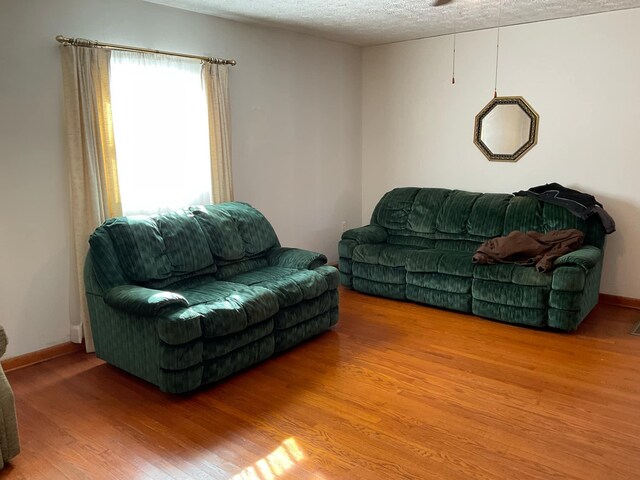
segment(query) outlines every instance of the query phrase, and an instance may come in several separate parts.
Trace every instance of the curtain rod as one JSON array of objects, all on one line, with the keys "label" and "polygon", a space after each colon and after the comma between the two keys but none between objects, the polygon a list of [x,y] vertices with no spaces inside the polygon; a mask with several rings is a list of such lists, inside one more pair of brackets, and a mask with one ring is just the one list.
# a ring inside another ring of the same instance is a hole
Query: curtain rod
[{"label": "curtain rod", "polygon": [[129,46],[116,44],[106,43],[79,38],[69,38],[59,34],[56,39],[60,44],[92,48],[102,48],[114,50],[150,53],[195,59],[214,64],[224,64],[234,66],[236,65],[236,60],[232,59],[226,59],[203,56],[187,54]]}]

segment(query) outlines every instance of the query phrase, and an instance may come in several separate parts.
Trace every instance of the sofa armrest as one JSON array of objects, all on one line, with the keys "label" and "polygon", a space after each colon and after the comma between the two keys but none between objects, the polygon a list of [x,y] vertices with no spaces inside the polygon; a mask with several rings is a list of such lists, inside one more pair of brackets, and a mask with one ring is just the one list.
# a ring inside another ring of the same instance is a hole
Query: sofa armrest
[{"label": "sofa armrest", "polygon": [[296,248],[279,247],[271,250],[267,253],[267,259],[269,266],[277,266],[298,269],[314,269],[327,263],[327,258],[324,254]]},{"label": "sofa armrest", "polygon": [[352,229],[345,231],[342,235],[342,240],[353,240],[360,244],[372,244],[385,242],[388,236],[386,230],[380,226],[371,224],[366,226]]},{"label": "sofa armrest", "polygon": [[190,303],[181,295],[176,293],[151,289],[132,285],[122,285],[109,289],[104,298],[105,303],[114,308],[128,312],[143,315],[156,315],[165,307],[169,306],[188,307]]},{"label": "sofa armrest", "polygon": [[602,257],[602,251],[598,248],[594,246],[584,246],[579,249],[568,253],[556,259],[554,263],[554,267],[566,265],[576,265],[581,267],[586,271],[596,266]]}]

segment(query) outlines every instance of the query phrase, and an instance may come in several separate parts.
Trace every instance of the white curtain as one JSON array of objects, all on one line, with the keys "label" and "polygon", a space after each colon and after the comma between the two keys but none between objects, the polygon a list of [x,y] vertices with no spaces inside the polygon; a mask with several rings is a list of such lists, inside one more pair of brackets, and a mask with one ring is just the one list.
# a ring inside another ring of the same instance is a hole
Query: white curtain
[{"label": "white curtain", "polygon": [[233,200],[231,158],[230,119],[227,66],[217,65],[161,55],[124,52],[78,46],[62,46],[65,115],[71,194],[72,221],[80,304],[80,317],[72,320],[72,326],[82,326],[87,351],[94,351],[85,294],[83,271],[90,234],[108,218],[130,214],[155,213],[195,204]]},{"label": "white curtain", "polygon": [[110,52],[105,50],[72,46],[62,46],[62,57],[67,153],[70,179],[72,222],[80,306],[80,318],[71,319],[72,327],[82,325],[87,352],[94,351],[85,293],[83,274],[84,263],[88,250],[88,239],[93,230],[109,217],[121,215],[114,138],[111,120],[109,78]]},{"label": "white curtain", "polygon": [[211,203],[212,195],[208,117],[206,98],[200,77],[201,66],[197,61],[163,55],[113,51],[111,59],[111,96],[121,198],[124,215],[139,214],[151,214],[172,210],[190,205]]},{"label": "white curtain", "polygon": [[202,78],[207,100],[212,188],[213,198],[214,203],[234,200],[231,161],[231,127],[228,79],[228,65],[205,63],[202,67]]}]

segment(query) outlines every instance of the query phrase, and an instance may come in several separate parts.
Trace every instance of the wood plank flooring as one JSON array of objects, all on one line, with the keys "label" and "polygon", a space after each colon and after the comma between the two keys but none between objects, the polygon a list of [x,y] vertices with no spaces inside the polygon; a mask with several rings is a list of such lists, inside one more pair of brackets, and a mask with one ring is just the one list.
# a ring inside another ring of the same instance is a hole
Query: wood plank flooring
[{"label": "wood plank flooring", "polygon": [[316,479],[573,479],[640,479],[640,337],[627,334],[640,316],[640,311],[605,305],[598,306],[576,334],[563,334],[511,326],[433,308],[371,297],[345,290],[341,291],[341,320],[335,330],[204,391],[184,396],[171,396],[89,355],[76,353],[7,374],[16,394],[23,452],[0,474],[0,478],[31,479],[231,479],[235,480]]}]

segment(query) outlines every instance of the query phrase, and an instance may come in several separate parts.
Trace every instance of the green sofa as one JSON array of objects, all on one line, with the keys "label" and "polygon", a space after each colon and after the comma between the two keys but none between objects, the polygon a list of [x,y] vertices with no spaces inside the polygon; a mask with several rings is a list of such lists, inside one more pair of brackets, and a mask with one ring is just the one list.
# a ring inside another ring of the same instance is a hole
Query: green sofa
[{"label": "green sofa", "polygon": [[335,325],[338,320],[338,298],[339,272],[326,264],[326,257],[321,254],[293,248],[282,248],[271,225],[261,213],[246,203],[230,202],[225,204],[200,206],[153,216],[134,216],[109,219],[92,234],[85,269],[86,294],[97,357],[158,386],[164,391],[176,393],[186,392],[216,381],[291,347]]},{"label": "green sofa", "polygon": [[[598,219],[591,218],[586,222],[574,216],[566,209],[531,198],[504,194],[484,194],[436,188],[397,188],[385,194],[373,212],[370,225],[345,231],[339,244],[341,284],[363,293],[436,306],[510,323],[574,331],[598,302],[605,232]],[[540,274],[534,267],[510,264],[480,265],[472,263],[472,255],[481,243],[493,237],[506,235],[512,231],[546,231],[575,228],[585,232],[585,246],[556,260],[554,271]]]}]

